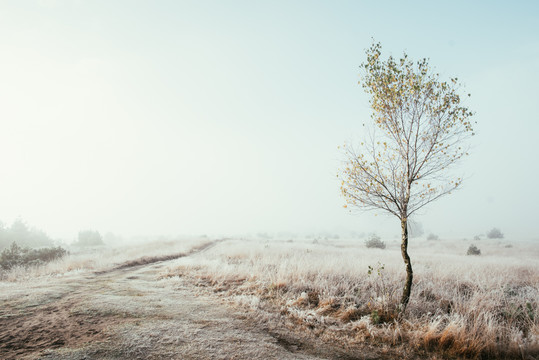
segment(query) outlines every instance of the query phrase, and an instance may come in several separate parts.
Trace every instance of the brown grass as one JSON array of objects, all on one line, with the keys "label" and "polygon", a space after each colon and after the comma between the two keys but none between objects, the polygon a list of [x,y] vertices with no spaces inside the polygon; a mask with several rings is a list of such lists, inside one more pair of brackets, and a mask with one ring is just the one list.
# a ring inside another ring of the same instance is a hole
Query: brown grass
[{"label": "brown grass", "polygon": [[[200,258],[191,260],[169,270],[168,276],[180,275],[197,284],[201,289],[210,288],[221,296],[248,308],[264,317],[278,316],[290,320],[294,327],[302,326],[316,334],[339,334],[347,347],[358,341],[377,345],[407,346],[419,351],[426,351],[432,356],[490,359],[533,359],[539,357],[539,286],[539,274],[533,265],[536,261],[537,249],[527,250],[527,255],[516,258],[488,254],[499,249],[482,246],[485,255],[480,258],[451,253],[450,247],[443,252],[426,252],[425,257],[416,256],[416,273],[412,297],[406,314],[400,318],[397,309],[402,282],[402,272],[398,248],[385,250],[364,250],[350,244],[339,248],[321,244],[283,242],[271,248],[254,242],[238,241],[234,244],[229,243],[217,246]],[[378,257],[387,266],[378,274],[366,275],[368,263],[376,268],[372,257]]]}]

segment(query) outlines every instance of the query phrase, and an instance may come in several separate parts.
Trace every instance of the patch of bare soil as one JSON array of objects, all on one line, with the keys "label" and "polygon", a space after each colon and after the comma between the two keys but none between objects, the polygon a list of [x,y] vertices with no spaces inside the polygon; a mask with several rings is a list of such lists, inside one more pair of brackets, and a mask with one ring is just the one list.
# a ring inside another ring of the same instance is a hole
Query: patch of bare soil
[{"label": "patch of bare soil", "polygon": [[[82,290],[73,294],[61,294],[56,296],[65,297],[51,302],[47,301],[42,306],[31,303],[23,303],[13,307],[5,303],[0,313],[0,354],[2,358],[19,358],[34,354],[46,349],[55,349],[65,347],[76,347],[90,342],[103,341],[110,338],[110,334],[105,330],[131,320],[120,314],[113,314],[96,316],[91,314],[74,311],[89,295]],[[145,257],[124,263],[109,271],[95,272],[97,276],[120,270],[175,259],[202,251],[212,246],[217,242],[208,242],[194,248],[190,252],[154,257]],[[91,286],[85,289],[95,288],[97,278],[91,278]],[[132,281],[138,277],[131,277]]]},{"label": "patch of bare soil", "polygon": [[7,359],[16,359],[37,353],[44,349],[54,349],[64,347],[75,347],[93,341],[102,341],[109,336],[105,330],[127,320],[115,316],[97,317],[87,314],[72,313],[71,309],[75,308],[80,302],[79,296],[61,300],[52,304],[29,309],[22,313],[10,316],[6,315],[0,318],[0,354]]}]

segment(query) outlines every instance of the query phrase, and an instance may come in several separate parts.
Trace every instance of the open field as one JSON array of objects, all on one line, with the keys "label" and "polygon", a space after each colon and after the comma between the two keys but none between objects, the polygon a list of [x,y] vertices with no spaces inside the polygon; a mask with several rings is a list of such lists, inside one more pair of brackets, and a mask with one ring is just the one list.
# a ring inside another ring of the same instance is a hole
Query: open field
[{"label": "open field", "polygon": [[538,247],[532,243],[517,243],[507,248],[508,241],[490,240],[474,241],[484,254],[480,256],[464,256],[471,241],[466,240],[440,241],[413,240],[410,251],[415,268],[413,295],[404,317],[399,319],[396,309],[403,282],[404,273],[398,242],[390,242],[387,249],[366,249],[361,242],[341,240],[262,242],[243,240],[233,240],[218,245],[203,255],[179,260],[180,266],[170,268],[170,274],[186,277],[198,284],[209,287],[239,305],[250,309],[261,317],[287,319],[290,328],[301,327],[320,337],[347,347],[363,343],[401,345],[453,356],[489,358],[536,358],[539,352],[539,329],[538,308],[539,294]]},{"label": "open field", "polygon": [[498,358],[537,359],[539,352],[539,325],[538,312],[539,290],[539,247],[534,243],[489,240],[473,241],[481,250],[482,256],[465,256],[469,240],[412,240],[410,252],[415,272],[413,295],[404,317],[398,317],[395,308],[400,294],[404,272],[397,241],[387,241],[387,249],[366,249],[361,240],[293,239],[227,239],[223,240],[193,239],[178,241],[166,241],[121,248],[105,248],[74,254],[40,268],[18,269],[3,273],[0,285],[0,357],[31,359],[111,359],[134,358],[165,359],[229,359],[233,358],[288,359],[393,359]]}]

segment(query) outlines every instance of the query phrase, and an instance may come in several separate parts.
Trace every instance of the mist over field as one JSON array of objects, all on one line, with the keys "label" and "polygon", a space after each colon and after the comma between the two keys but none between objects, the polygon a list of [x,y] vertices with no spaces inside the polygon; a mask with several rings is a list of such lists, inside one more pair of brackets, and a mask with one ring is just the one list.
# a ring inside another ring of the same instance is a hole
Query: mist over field
[{"label": "mist over field", "polygon": [[[0,0],[0,359],[227,359],[234,358],[273,359],[539,359],[539,243],[536,139],[539,129],[536,106],[539,57],[539,6],[530,2],[438,2],[286,1],[165,1]],[[392,116],[410,114],[410,131]],[[440,155],[425,167],[417,160],[431,153]],[[429,122],[422,117],[419,102],[428,110]]]},{"label": "mist over field", "polygon": [[[472,97],[466,101],[475,114],[477,136],[468,157],[454,172],[465,177],[462,189],[423,210],[416,218],[428,230],[448,236],[469,237],[497,226],[514,238],[537,239],[534,204],[539,200],[533,184],[537,176],[535,138],[539,129],[534,104],[537,73],[532,71],[539,59],[534,6],[522,1],[510,7],[499,3],[486,5],[422,4],[422,14],[395,2],[389,14],[382,5],[320,2],[233,3],[163,2],[156,4],[141,2],[36,1],[24,2],[5,1],[0,8],[1,79],[0,186],[0,220],[9,224],[19,217],[54,237],[72,241],[80,230],[88,228],[125,235],[221,234],[226,235],[266,232],[383,232],[391,236],[399,232],[398,222],[381,213],[352,216],[344,209],[336,174],[343,158],[337,146],[363,138],[363,123],[369,121],[370,112],[366,95],[357,84],[363,53],[373,37],[396,57],[405,50],[414,58],[428,57],[442,76],[458,76]],[[455,26],[439,24],[459,18]]]}]

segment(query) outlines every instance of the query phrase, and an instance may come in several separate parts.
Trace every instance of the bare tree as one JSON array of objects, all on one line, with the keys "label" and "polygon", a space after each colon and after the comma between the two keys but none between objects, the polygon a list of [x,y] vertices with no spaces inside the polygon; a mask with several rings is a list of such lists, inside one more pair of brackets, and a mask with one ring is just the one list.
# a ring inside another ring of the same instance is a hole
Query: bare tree
[{"label": "bare tree", "polygon": [[441,82],[439,74],[430,69],[427,58],[414,62],[405,54],[399,60],[389,56],[385,61],[381,59],[381,43],[374,43],[366,52],[367,61],[361,65],[362,77],[360,83],[369,96],[372,113],[371,117],[375,125],[367,138],[358,146],[344,145],[346,161],[340,172],[341,189],[348,205],[361,209],[382,209],[399,218],[401,227],[401,251],[407,274],[400,303],[401,312],[405,310],[410,297],[413,278],[412,264],[408,252],[408,220],[410,216],[431,202],[449,193],[461,185],[461,178],[450,178],[445,171],[468,153],[463,142],[474,133],[470,119],[472,112],[466,107],[461,105],[461,98],[458,93],[459,87],[457,77]]}]

